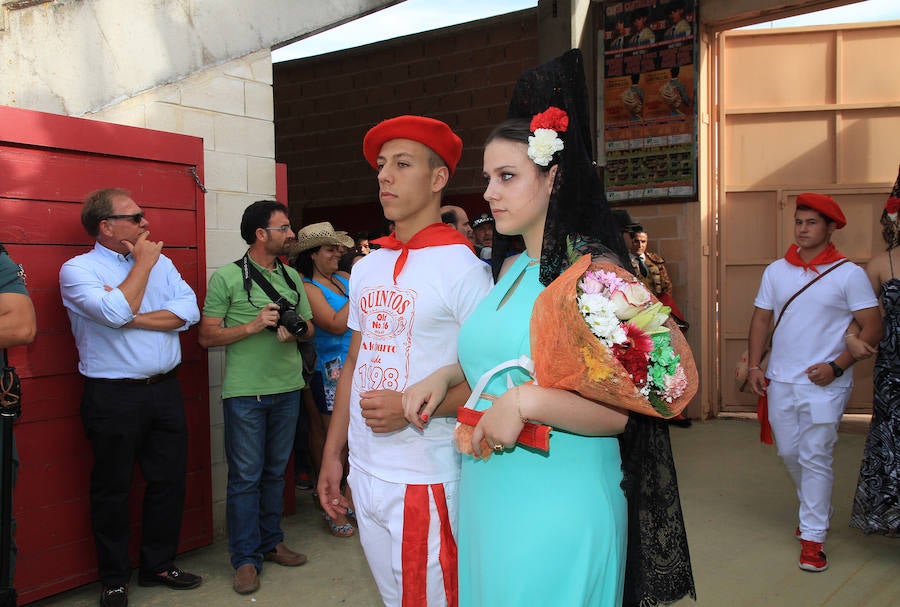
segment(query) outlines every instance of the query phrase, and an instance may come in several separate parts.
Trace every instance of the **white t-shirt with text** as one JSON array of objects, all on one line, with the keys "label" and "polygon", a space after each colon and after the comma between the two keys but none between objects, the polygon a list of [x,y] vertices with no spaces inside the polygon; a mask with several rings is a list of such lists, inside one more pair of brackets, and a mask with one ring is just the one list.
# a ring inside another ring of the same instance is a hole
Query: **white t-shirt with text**
[{"label": "white t-shirt with text", "polygon": [[350,420],[348,437],[350,465],[385,481],[409,484],[439,483],[457,479],[459,475],[459,456],[452,443],[455,418],[432,418],[422,432],[411,425],[386,435],[373,432],[361,417],[360,393],[369,390],[387,389],[402,392],[410,385],[425,378],[437,369],[457,362],[457,338],[460,327],[492,286],[491,270],[464,245],[456,244],[411,250],[395,285],[392,271],[401,251],[381,248],[367,255],[354,266],[350,282],[348,327],[360,333],[361,341],[355,367],[349,403]]}]

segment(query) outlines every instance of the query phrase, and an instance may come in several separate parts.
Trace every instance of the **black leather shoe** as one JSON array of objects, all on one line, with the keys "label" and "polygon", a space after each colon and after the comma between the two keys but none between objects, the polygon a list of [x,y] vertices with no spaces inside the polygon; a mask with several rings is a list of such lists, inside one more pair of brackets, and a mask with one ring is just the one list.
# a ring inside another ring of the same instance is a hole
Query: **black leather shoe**
[{"label": "black leather shoe", "polygon": [[203,580],[200,576],[184,571],[177,567],[173,567],[169,570],[156,574],[141,572],[138,579],[139,586],[145,586],[164,585],[170,588],[180,590],[197,588]]},{"label": "black leather shoe", "polygon": [[100,607],[127,607],[128,603],[127,593],[128,595],[127,585],[104,585],[101,593],[100,602]]}]

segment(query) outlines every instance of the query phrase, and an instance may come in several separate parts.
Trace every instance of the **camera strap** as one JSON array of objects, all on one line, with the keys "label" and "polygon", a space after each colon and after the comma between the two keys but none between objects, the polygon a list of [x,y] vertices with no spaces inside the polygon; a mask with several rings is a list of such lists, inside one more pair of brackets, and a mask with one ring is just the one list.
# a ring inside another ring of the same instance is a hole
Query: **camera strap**
[{"label": "camera strap", "polygon": [[[271,284],[265,277],[249,260],[249,256],[246,252],[242,258],[234,262],[241,269],[244,289],[247,293],[248,301],[253,305],[250,300],[251,280],[257,284],[266,294],[273,303],[282,296]],[[275,262],[276,266],[281,272],[287,285],[297,294],[297,301],[299,304],[300,299],[300,295],[296,285],[289,275],[280,259],[276,257]]]}]

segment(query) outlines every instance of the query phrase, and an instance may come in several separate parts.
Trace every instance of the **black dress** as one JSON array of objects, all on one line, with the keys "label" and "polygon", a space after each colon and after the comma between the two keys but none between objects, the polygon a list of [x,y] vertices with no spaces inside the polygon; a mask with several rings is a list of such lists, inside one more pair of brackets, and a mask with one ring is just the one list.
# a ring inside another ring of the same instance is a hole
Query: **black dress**
[{"label": "black dress", "polygon": [[866,443],[849,526],[860,529],[867,534],[876,533],[892,537],[900,537],[900,459],[900,279],[895,277],[891,256],[891,279],[882,284],[881,303],[884,310],[884,336],[880,343],[874,369],[874,388],[873,413]]}]

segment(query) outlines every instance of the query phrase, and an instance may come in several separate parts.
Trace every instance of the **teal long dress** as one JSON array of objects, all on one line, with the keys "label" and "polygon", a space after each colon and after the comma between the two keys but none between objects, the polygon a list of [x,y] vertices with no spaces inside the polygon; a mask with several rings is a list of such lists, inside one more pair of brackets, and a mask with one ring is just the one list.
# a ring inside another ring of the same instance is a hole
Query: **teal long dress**
[{"label": "teal long dress", "polygon": [[[585,437],[554,429],[551,435],[549,455],[518,446],[483,461],[463,454],[460,488],[458,542],[460,607],[595,606],[620,607],[622,599],[627,531],[626,501],[620,485],[622,478],[620,451],[616,437]],[[536,296],[544,289],[538,278],[539,263],[522,253],[463,326],[459,338],[459,357],[469,385],[474,386],[483,373],[500,363],[530,353],[529,321]],[[531,379],[519,368],[497,373],[483,392],[498,396],[506,390],[508,376],[516,386]],[[481,398],[475,408],[488,409],[491,401]]]}]

